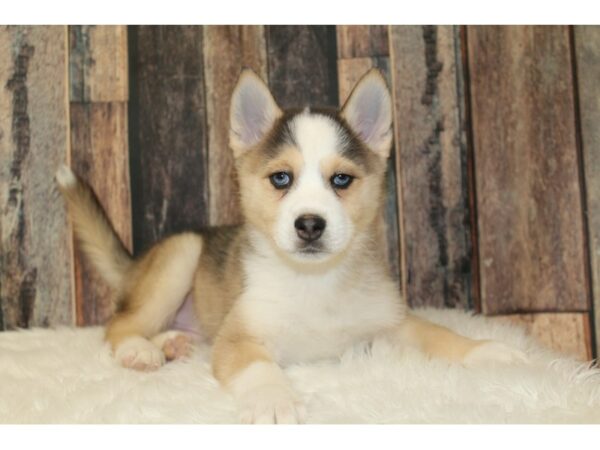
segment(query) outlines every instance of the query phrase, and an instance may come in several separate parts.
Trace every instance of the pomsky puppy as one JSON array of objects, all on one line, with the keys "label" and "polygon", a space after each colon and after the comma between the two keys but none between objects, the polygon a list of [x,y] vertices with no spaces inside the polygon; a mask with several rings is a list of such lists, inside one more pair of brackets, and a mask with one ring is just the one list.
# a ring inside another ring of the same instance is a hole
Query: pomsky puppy
[{"label": "pomsky puppy", "polygon": [[244,221],[241,226],[216,228],[200,233],[187,232],[168,237],[134,260],[122,244],[90,188],[65,165],[56,173],[59,187],[67,201],[74,231],[84,253],[115,291],[116,312],[106,327],[106,336],[120,365],[140,370],[157,369],[167,360],[185,355],[189,348],[189,334],[174,329],[173,323],[186,298],[193,300],[193,311],[201,332],[212,342],[212,373],[237,399],[242,423],[302,423],[305,409],[295,395],[281,366],[337,356],[352,345],[381,335],[416,347],[430,355],[469,365],[524,360],[526,355],[499,342],[471,340],[411,315],[389,271],[381,238],[386,163],[392,144],[392,100],[382,73],[372,69],[359,81],[340,112],[310,108],[281,111],[264,82],[252,70],[243,71],[233,92],[230,107],[230,144],[235,156]]}]

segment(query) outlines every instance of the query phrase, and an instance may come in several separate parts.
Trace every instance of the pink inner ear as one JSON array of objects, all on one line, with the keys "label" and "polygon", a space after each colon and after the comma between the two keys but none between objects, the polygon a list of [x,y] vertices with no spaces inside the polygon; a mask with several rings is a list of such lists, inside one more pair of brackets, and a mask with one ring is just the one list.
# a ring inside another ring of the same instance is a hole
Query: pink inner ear
[{"label": "pink inner ear", "polygon": [[241,145],[248,147],[257,143],[264,135],[277,115],[278,109],[274,102],[268,89],[260,80],[248,77],[243,79],[234,96],[231,107],[234,108],[231,117],[232,121],[231,126],[232,131],[239,138]]},{"label": "pink inner ear", "polygon": [[382,100],[378,92],[366,92],[361,94],[354,106],[355,110],[355,121],[354,128],[365,142],[369,142],[374,138],[376,138],[381,125],[379,122],[383,119],[382,114]]}]

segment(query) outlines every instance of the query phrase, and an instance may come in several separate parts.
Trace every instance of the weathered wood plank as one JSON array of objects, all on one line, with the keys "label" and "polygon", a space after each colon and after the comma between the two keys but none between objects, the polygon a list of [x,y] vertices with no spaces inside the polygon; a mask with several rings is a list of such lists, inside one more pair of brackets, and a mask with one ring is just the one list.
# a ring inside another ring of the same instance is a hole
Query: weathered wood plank
[{"label": "weathered wood plank", "polygon": [[269,72],[269,83],[272,91],[279,105],[283,107],[323,106],[336,107],[338,103],[336,39],[336,33],[335,26],[267,26],[267,49]]},{"label": "weathered wood plank", "polygon": [[69,26],[70,49],[69,62],[70,90],[70,101],[91,101],[95,102],[118,101],[128,101],[127,26],[107,26],[83,25],[83,26]]},{"label": "weathered wood plank", "polygon": [[243,67],[251,68],[265,80],[267,80],[266,45],[263,26],[205,26],[203,40],[204,50],[204,67],[206,91],[206,106],[208,141],[209,207],[209,220],[211,225],[221,225],[239,223],[241,219],[238,196],[238,186],[235,174],[233,156],[228,143],[229,104],[232,91]]},{"label": "weathered wood plank", "polygon": [[[92,187],[123,242],[130,250],[132,245],[131,224],[131,212],[128,151],[127,118],[127,104],[123,102],[78,103],[71,102],[71,148],[72,166]],[[98,275],[96,271],[76,249],[75,258],[75,265],[77,325],[103,324],[109,317],[112,311],[114,298],[109,288]]]},{"label": "weathered wood plank", "polygon": [[591,263],[591,272],[594,313],[594,320],[596,332],[596,348],[600,350],[600,125],[600,26],[575,26],[574,31],[574,44],[576,57],[579,100],[579,107],[585,181],[589,255]]},{"label": "weathered wood plank", "polygon": [[589,361],[592,357],[589,315],[586,313],[538,313],[534,314],[517,314],[494,316],[493,320],[516,324],[524,328],[528,334],[534,337],[543,345],[558,352],[563,353],[584,361]]},{"label": "weathered wood plank", "polygon": [[208,201],[207,142],[205,107],[203,53],[203,32],[201,26],[130,26],[129,42],[132,85],[129,108],[130,152],[134,246],[136,253],[167,234],[208,224]]},{"label": "weathered wood plank", "polygon": [[[385,244],[390,270],[395,279],[400,281],[400,248],[397,200],[397,182],[395,172],[395,149],[392,149],[391,157],[388,161],[387,180],[387,188],[386,205],[384,213],[385,229]],[[385,57],[379,58],[362,58],[342,59],[338,60],[339,88],[340,107],[345,102],[356,82],[371,68],[376,67],[382,71],[386,76],[390,85],[389,80],[389,59]]]},{"label": "weathered wood plank", "polygon": [[72,248],[65,207],[55,188],[53,176],[56,170],[69,156],[68,69],[68,46],[67,26],[2,26],[0,30],[0,146],[0,230],[1,238],[0,261],[0,304],[5,328],[37,326],[49,326],[74,323]]},{"label": "weathered wood plank", "polygon": [[473,304],[471,288],[472,283],[470,214],[467,167],[467,150],[463,71],[460,52],[460,35],[458,27],[446,26],[391,26],[390,31],[391,70],[395,108],[396,167],[399,184],[398,193],[403,261],[402,275],[404,295],[412,306],[468,307]]},{"label": "weathered wood plank", "polygon": [[[71,113],[71,165],[91,184],[125,244],[131,249],[131,212],[128,153],[127,114],[128,87],[127,32],[126,26],[70,26],[69,30],[70,46],[69,62]],[[78,325],[101,324],[108,318],[113,308],[111,291],[76,249],[75,256],[76,312]]]},{"label": "weathered wood plank", "polygon": [[582,210],[575,127],[575,117],[568,28],[563,26],[551,27],[486,27],[468,27],[468,46],[470,70],[479,236],[482,312],[491,314],[524,311],[586,311],[588,307],[588,292],[586,286]]},{"label": "weathered wood plank", "polygon": [[376,57],[389,56],[388,26],[384,25],[339,25],[336,27],[337,37],[337,50],[338,58],[342,59],[351,58]]}]

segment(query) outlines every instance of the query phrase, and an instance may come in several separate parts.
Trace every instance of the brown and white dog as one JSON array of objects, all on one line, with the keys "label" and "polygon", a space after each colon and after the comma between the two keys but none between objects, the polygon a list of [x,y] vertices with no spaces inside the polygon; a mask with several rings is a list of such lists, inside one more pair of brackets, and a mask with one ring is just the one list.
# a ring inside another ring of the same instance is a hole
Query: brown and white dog
[{"label": "brown and white dog", "polygon": [[494,361],[509,362],[526,358],[522,353],[497,342],[472,340],[412,316],[389,273],[381,241],[385,169],[392,142],[392,104],[387,84],[379,71],[371,70],[360,80],[341,111],[310,109],[281,111],[264,82],[250,70],[242,72],[230,102],[230,142],[236,161],[244,220],[242,226],[217,228],[200,233],[182,233],[165,239],[134,261],[119,240],[92,192],[66,165],[57,172],[57,181],[66,199],[75,232],[85,254],[115,290],[117,311],[107,326],[106,336],[120,365],[140,370],[151,370],[187,352],[189,341],[185,334],[173,329],[173,319],[190,293],[201,332],[213,342],[212,364],[215,377],[235,395],[243,423],[301,423],[305,410],[291,388],[281,367],[287,364],[334,357],[356,343],[384,335],[417,347],[430,355],[469,365]]}]

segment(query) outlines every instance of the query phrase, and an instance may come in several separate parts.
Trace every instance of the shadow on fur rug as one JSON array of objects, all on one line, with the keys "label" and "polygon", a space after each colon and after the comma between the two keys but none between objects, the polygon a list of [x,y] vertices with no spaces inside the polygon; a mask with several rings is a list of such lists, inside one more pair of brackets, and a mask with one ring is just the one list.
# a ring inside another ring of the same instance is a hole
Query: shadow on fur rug
[{"label": "shadow on fur rug", "polygon": [[[364,346],[351,349],[339,360],[292,366],[285,369],[306,404],[310,423],[600,423],[600,370],[542,349],[518,328],[496,323],[458,311],[422,310],[418,314],[471,337],[497,339],[516,346],[527,352],[532,360],[530,365],[488,367],[484,369],[470,369],[427,358],[412,349],[396,350],[386,341],[378,340],[370,348]],[[170,363],[153,373],[141,373],[121,368],[113,361],[108,347],[102,340],[102,328],[83,329],[63,328],[55,330],[40,329],[0,333],[0,423],[236,423],[235,405],[229,395],[220,389],[210,372],[208,347],[200,347],[190,360]]]}]

